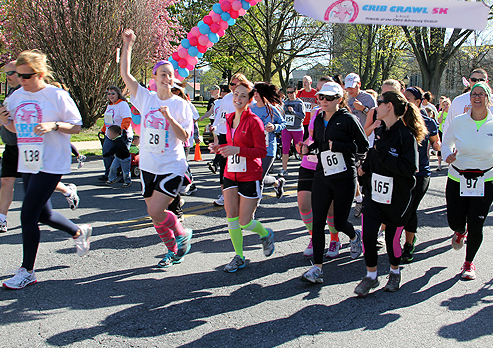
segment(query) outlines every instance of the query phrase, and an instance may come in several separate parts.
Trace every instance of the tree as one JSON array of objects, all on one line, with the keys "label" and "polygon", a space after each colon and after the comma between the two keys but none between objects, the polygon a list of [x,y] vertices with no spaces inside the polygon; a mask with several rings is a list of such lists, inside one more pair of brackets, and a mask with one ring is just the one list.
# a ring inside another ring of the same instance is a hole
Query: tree
[{"label": "tree", "polygon": [[85,127],[91,127],[100,116],[106,103],[104,92],[109,84],[121,84],[116,61],[117,48],[121,46],[121,30],[132,26],[138,37],[133,53],[132,66],[133,73],[137,76],[141,69],[145,69],[151,60],[164,58],[169,56],[182,33],[181,28],[175,19],[168,14],[166,8],[176,0],[122,0],[117,2],[100,0],[12,0],[0,9],[0,25],[2,29],[4,44],[13,58],[24,49],[39,49],[47,54],[57,80],[66,84],[81,113]]}]

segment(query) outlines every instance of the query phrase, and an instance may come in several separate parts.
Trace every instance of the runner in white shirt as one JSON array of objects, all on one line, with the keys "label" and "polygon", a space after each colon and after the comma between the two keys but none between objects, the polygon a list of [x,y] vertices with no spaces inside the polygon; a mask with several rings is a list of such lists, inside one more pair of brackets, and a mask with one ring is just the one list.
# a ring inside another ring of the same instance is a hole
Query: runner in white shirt
[{"label": "runner in white shirt", "polygon": [[16,60],[16,69],[22,87],[11,95],[5,108],[0,107],[0,120],[9,131],[16,132],[19,152],[18,171],[22,173],[25,195],[21,211],[21,219],[23,246],[23,262],[21,267],[12,278],[4,282],[3,286],[10,289],[20,289],[37,282],[35,274],[33,270],[40,238],[39,222],[69,233],[73,238],[79,256],[84,256],[89,250],[89,238],[93,229],[88,225],[78,226],[59,213],[52,210],[50,198],[63,174],[70,174],[71,157],[70,134],[79,134],[82,122],[80,114],[74,102],[66,91],[47,84],[45,80],[51,79],[51,72],[48,68],[46,56],[38,51],[23,51]]},{"label": "runner in white shirt", "polygon": [[[444,136],[446,132],[451,123],[456,116],[466,113],[471,109],[471,105],[470,92],[468,92],[458,96],[453,100],[448,112],[448,114],[442,129]],[[488,73],[483,69],[479,68],[472,71],[469,80],[470,85],[473,86],[475,83],[483,81],[488,83]],[[490,107],[490,110],[493,111],[493,107]]]},{"label": "runner in white shirt", "polygon": [[189,252],[192,230],[185,230],[174,214],[166,209],[180,191],[187,166],[183,143],[187,141],[193,129],[192,113],[187,101],[174,95],[171,91],[174,75],[174,67],[167,61],[158,61],[153,68],[153,78],[156,82],[157,92],[150,91],[140,85],[130,73],[131,53],[136,37],[132,29],[125,29],[122,35],[123,41],[121,65],[121,75],[131,95],[131,101],[141,114],[141,134],[142,138],[140,156],[141,181],[148,212],[153,221],[156,230],[161,239],[167,246],[168,252],[162,260],[158,263],[158,267],[168,267],[182,262],[184,256]]}]

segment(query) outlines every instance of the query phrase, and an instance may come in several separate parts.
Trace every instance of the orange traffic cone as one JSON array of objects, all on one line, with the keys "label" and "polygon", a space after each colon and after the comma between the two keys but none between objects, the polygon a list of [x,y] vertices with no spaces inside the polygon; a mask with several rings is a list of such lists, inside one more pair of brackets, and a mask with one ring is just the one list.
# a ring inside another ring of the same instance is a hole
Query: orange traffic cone
[{"label": "orange traffic cone", "polygon": [[195,147],[194,160],[195,161],[201,161],[203,160],[202,157],[199,143],[196,143]]}]

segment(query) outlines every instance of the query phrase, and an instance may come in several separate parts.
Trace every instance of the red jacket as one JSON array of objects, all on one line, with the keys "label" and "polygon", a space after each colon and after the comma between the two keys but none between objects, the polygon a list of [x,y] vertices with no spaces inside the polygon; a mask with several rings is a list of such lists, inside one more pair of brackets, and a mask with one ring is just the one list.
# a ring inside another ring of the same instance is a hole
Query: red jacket
[{"label": "red jacket", "polygon": [[240,147],[240,151],[239,155],[246,158],[247,169],[246,172],[228,172],[228,163],[226,166],[224,176],[229,179],[234,181],[243,182],[262,180],[262,176],[263,172],[261,159],[265,157],[267,153],[265,135],[263,122],[249,108],[241,114],[241,118],[233,138],[231,136],[231,129],[235,113],[227,114],[226,117],[227,130],[226,135],[227,141],[227,145]]}]

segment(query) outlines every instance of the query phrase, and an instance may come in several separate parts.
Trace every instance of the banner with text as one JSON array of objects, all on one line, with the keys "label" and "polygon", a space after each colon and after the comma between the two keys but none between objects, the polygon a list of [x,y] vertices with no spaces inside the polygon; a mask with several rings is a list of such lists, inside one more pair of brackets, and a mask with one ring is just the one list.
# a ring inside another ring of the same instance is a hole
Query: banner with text
[{"label": "banner with text", "polygon": [[448,28],[459,28],[484,31],[489,14],[489,7],[482,2],[439,0],[430,1],[426,0],[413,0],[411,7],[409,1],[401,0],[390,1],[378,0],[295,0],[294,6],[298,13],[321,21],[338,23],[368,24],[435,27]]}]

